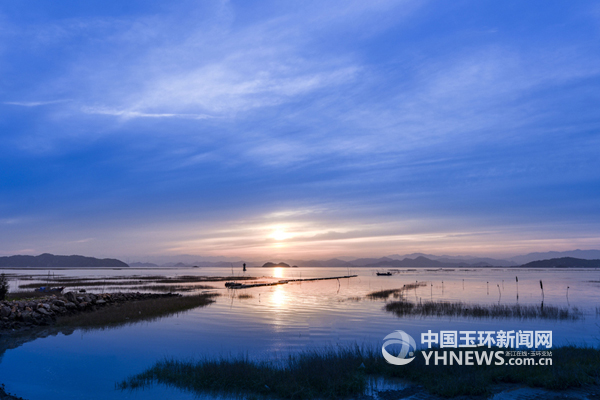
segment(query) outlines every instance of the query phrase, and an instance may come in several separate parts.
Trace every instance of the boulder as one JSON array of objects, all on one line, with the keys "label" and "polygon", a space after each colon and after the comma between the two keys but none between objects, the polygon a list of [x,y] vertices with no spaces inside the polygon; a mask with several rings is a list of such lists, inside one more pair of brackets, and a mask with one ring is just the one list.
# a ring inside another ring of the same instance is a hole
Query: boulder
[{"label": "boulder", "polygon": [[51,315],[51,312],[47,310],[43,307],[39,307],[36,311],[36,312],[45,316],[47,316]]},{"label": "boulder", "polygon": [[69,292],[64,295],[64,296],[67,301],[73,303],[78,303],[76,296],[77,295],[73,292]]}]

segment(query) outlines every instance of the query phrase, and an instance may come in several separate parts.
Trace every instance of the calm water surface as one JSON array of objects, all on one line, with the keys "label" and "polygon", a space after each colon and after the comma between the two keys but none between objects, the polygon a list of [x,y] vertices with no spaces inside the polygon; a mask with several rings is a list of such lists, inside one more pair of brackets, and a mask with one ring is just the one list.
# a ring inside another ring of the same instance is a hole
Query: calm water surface
[{"label": "calm water surface", "polygon": [[[356,274],[358,278],[298,283],[233,291],[224,290],[223,282],[210,282],[222,295],[212,305],[152,322],[147,322],[106,330],[83,331],[77,330],[67,335],[60,333],[28,342],[15,349],[6,350],[0,359],[0,381],[10,391],[29,400],[76,399],[193,399],[193,395],[162,386],[157,386],[137,392],[115,390],[115,383],[150,366],[156,361],[166,357],[191,358],[245,354],[258,359],[276,358],[292,351],[357,343],[380,346],[385,336],[398,328],[407,332],[419,342],[420,334],[429,330],[552,330],[554,345],[574,344],[599,346],[600,340],[600,270],[462,269],[434,271],[403,271],[390,277],[378,277],[369,269],[329,269],[313,268],[269,269],[253,268],[246,273],[252,276],[269,276],[281,279],[323,277]],[[542,298],[539,281],[544,280],[545,305],[576,306],[584,312],[584,319],[576,321],[558,321],[450,318],[399,318],[382,310],[384,302],[363,299],[367,293],[378,290],[400,288],[407,283],[424,282],[428,284],[409,292],[407,298],[413,301],[439,300],[491,304],[515,304],[517,292],[516,275],[518,279],[519,304],[539,304]],[[230,276],[231,270],[220,268],[196,269],[106,270],[54,270],[54,275],[106,277],[120,275],[187,275]],[[252,298],[242,300],[232,295],[242,293],[251,294]],[[7,273],[31,274],[31,271],[8,270]]]}]

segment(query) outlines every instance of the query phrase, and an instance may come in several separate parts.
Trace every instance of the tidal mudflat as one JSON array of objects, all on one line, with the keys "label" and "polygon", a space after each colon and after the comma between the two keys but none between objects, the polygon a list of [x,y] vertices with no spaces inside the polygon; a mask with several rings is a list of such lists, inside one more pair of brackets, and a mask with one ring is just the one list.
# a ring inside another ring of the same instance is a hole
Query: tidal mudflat
[{"label": "tidal mudflat", "polygon": [[[380,349],[384,337],[395,330],[401,329],[418,339],[421,332],[449,329],[456,330],[552,330],[555,346],[598,346],[600,334],[598,308],[600,304],[600,270],[579,270],[471,269],[467,270],[399,271],[391,276],[376,276],[372,270],[356,269],[349,271],[355,278],[306,282],[232,290],[225,289],[225,282],[234,279],[243,281],[245,275],[218,268],[202,269],[103,270],[11,271],[11,288],[33,285],[19,290],[32,290],[35,285],[58,285],[58,281],[82,283],[68,289],[91,293],[105,291],[143,291],[154,285],[185,286],[184,294],[219,293],[212,304],[159,318],[117,325],[109,329],[53,328],[2,348],[0,375],[8,391],[28,399],[132,399],[194,398],[195,394],[184,388],[158,383],[139,390],[120,390],[118,384],[166,359],[194,363],[204,359],[245,357],[256,362],[268,362],[306,351],[357,345]],[[578,318],[544,318],[509,315],[500,318],[480,317],[458,313],[450,314],[398,313],[387,311],[388,305],[399,301],[410,302],[414,308],[426,303],[458,303],[485,307],[518,307],[539,309],[543,298],[546,311],[552,307],[572,313]],[[248,282],[270,282],[279,280],[329,277],[349,274],[346,270],[313,268],[275,269],[252,268],[246,273]],[[381,291],[391,291],[387,296],[368,296]],[[103,281],[103,285],[84,285]],[[543,279],[544,293],[539,288]]]}]

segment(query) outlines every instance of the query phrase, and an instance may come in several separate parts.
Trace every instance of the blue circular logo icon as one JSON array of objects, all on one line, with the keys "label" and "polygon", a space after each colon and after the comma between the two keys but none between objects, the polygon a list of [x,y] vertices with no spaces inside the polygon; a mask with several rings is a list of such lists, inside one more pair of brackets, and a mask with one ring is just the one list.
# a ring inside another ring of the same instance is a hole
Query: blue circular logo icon
[{"label": "blue circular logo icon", "polygon": [[[398,330],[384,337],[384,343],[382,347],[382,354],[387,362],[394,365],[405,365],[411,362],[415,358],[414,354],[414,350],[416,350],[416,344],[413,338],[405,332],[400,330]],[[393,344],[397,344],[401,346],[401,350],[397,356],[393,356],[385,348]]]}]

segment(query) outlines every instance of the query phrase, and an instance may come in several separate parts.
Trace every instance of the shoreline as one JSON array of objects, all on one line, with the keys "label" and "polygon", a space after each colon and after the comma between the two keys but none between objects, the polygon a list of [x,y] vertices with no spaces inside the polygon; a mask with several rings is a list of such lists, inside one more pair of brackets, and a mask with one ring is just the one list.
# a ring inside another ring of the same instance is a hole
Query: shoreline
[{"label": "shoreline", "polygon": [[56,294],[38,298],[7,301],[0,301],[0,333],[8,331],[13,332],[26,330],[37,327],[54,325],[59,317],[74,315],[88,312],[92,312],[116,305],[134,301],[140,301],[150,299],[181,297],[181,295],[172,293],[162,294],[140,293],[104,293],[100,294],[68,292],[64,294]]}]

